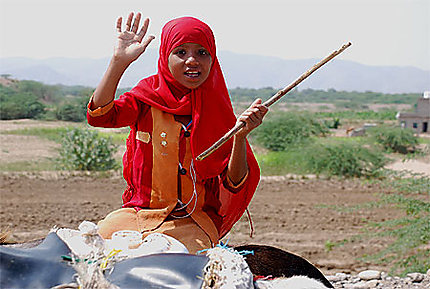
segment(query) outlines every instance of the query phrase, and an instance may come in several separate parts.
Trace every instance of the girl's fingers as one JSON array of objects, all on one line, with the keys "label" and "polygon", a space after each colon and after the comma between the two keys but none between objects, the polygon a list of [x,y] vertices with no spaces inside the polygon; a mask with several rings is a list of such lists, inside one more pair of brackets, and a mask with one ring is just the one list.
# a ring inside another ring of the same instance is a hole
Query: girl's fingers
[{"label": "girl's fingers", "polygon": [[139,25],[141,17],[141,13],[137,13],[133,23],[132,32],[137,33],[137,32]]},{"label": "girl's fingers", "polygon": [[247,124],[256,124],[260,122],[261,121],[261,117],[258,116],[258,115],[250,113],[251,114],[244,114],[238,119],[241,121],[246,123]]},{"label": "girl's fingers", "polygon": [[116,28],[118,33],[121,33],[122,19],[122,17],[119,17],[117,20],[116,24]]},{"label": "girl's fingers", "polygon": [[[140,42],[141,42],[147,31],[149,26],[149,18],[146,18],[143,23],[143,25],[138,34],[137,33],[138,39],[136,39]],[[154,39],[152,38],[150,41],[151,41]]]},{"label": "girl's fingers", "polygon": [[131,25],[134,14],[132,11],[128,16],[126,24],[126,31],[131,31]]},{"label": "girl's fingers", "polygon": [[248,109],[239,116],[238,121],[245,123],[245,127],[241,129],[245,135],[246,135],[261,124],[264,117],[268,110],[267,106],[262,105],[262,100],[260,99],[256,99],[251,105]]},{"label": "girl's fingers", "polygon": [[259,121],[259,117],[255,114],[251,114],[249,117],[251,123],[253,124],[257,124]]}]

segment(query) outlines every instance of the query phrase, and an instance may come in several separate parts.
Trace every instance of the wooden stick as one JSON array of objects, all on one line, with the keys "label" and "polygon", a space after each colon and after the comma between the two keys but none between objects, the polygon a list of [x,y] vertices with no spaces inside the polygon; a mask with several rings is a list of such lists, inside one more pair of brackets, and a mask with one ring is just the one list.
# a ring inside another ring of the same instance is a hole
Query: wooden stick
[{"label": "wooden stick", "polygon": [[[283,89],[280,90],[274,95],[269,99],[262,104],[267,107],[268,107],[275,103],[286,94],[308,77],[314,72],[322,66],[344,51],[347,48],[353,44],[349,42],[343,45],[340,49],[335,51],[325,58],[316,64],[314,66],[304,73],[292,83]],[[202,160],[211,154],[225,143],[232,137],[242,128],[245,126],[245,122],[240,122],[210,147],[198,156],[197,156],[196,160]]]}]

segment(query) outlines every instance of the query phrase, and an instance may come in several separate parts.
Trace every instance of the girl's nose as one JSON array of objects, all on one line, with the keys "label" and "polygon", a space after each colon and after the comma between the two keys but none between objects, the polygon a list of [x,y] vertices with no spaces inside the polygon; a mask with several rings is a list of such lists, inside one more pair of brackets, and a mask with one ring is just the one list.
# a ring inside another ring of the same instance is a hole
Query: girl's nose
[{"label": "girl's nose", "polygon": [[190,55],[186,60],[186,65],[198,65],[198,60],[192,55]]}]

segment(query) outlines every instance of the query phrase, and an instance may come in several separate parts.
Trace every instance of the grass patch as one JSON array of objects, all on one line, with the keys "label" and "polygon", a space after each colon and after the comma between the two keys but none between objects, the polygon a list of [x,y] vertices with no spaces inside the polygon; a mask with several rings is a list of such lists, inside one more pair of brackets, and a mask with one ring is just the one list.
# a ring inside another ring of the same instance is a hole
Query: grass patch
[{"label": "grass patch", "polygon": [[[19,135],[34,136],[46,139],[57,143],[61,143],[62,135],[75,127],[86,127],[83,125],[71,125],[67,126],[61,127],[56,127],[26,128],[7,131],[0,132],[2,134]],[[125,145],[125,141],[128,136],[128,132],[118,132],[114,131],[110,132],[102,131],[96,129],[100,137],[111,138],[112,142],[117,145]]]},{"label": "grass patch", "polygon": [[110,138],[113,144],[118,145],[125,145],[127,137],[128,137],[129,133],[125,133],[121,132],[120,133],[114,132],[107,132],[99,131],[99,136],[105,138]]},{"label": "grass patch", "polygon": [[384,109],[379,111],[367,110],[363,110],[359,111],[355,110],[340,110],[328,112],[317,112],[315,116],[325,118],[330,118],[349,119],[370,121],[389,120],[396,120],[396,115],[398,111],[395,109]]},{"label": "grass patch", "polygon": [[367,180],[367,183],[375,184],[384,190],[393,192],[397,193],[426,196],[429,197],[430,193],[430,178],[422,174],[416,173],[414,174],[408,171],[400,171],[384,170],[384,175],[379,178]]},{"label": "grass patch", "polygon": [[64,134],[68,130],[72,128],[72,126],[68,127],[64,127],[46,128],[26,128],[14,130],[9,131],[1,132],[2,134],[19,135],[34,136],[50,140],[59,143],[61,142],[62,134]]},{"label": "grass patch", "polygon": [[430,147],[430,138],[426,138],[422,137],[418,139],[418,142],[421,144],[429,145]]},{"label": "grass patch", "polygon": [[368,137],[364,136],[353,137],[349,137],[345,136],[346,137],[336,136],[333,136],[329,137],[321,137],[315,138],[314,136],[315,142],[321,145],[338,145],[342,144],[353,145],[358,145],[363,146],[368,145],[372,145],[373,143]]},{"label": "grass patch", "polygon": [[20,172],[24,171],[28,172],[29,171],[33,172],[42,171],[54,171],[58,169],[54,160],[46,159],[41,159],[43,160],[27,161],[23,161],[8,163],[2,163],[0,166],[0,171],[5,172]]},{"label": "grass patch", "polygon": [[[346,208],[350,213],[359,209],[368,208],[394,207],[405,212],[405,216],[399,218],[386,220],[379,222],[373,222],[366,225],[363,233],[359,234],[335,244],[328,240],[326,245],[326,249],[332,249],[336,246],[342,245],[346,242],[351,242],[365,238],[369,239],[388,238],[393,241],[386,244],[385,248],[374,254],[362,256],[361,260],[365,262],[370,262],[378,264],[390,265],[390,274],[400,275],[404,276],[408,273],[417,272],[425,273],[430,267],[430,250],[427,245],[430,241],[430,204],[429,200],[430,190],[430,178],[422,175],[416,175],[412,177],[405,177],[405,173],[386,170],[384,175],[377,179],[369,180],[365,181],[380,186],[382,192],[379,194],[380,198],[378,201],[361,204],[356,206]],[[338,207],[337,209],[346,207]]]},{"label": "grass patch", "polygon": [[305,154],[300,150],[288,150],[290,151],[272,152],[273,151],[263,154],[257,154],[256,157],[260,167],[262,175],[275,175],[298,174],[310,174],[311,172],[307,167],[306,162],[307,162]]}]

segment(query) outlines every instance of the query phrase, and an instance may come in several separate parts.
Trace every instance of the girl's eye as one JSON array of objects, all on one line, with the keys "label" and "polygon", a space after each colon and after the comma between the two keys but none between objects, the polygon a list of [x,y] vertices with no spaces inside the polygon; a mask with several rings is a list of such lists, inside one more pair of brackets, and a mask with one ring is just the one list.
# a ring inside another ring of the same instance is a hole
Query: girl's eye
[{"label": "girl's eye", "polygon": [[200,55],[209,55],[208,51],[204,49],[200,49],[199,52]]},{"label": "girl's eye", "polygon": [[187,52],[183,49],[178,49],[177,52],[176,50],[174,54],[181,55],[185,55],[186,53]]}]

